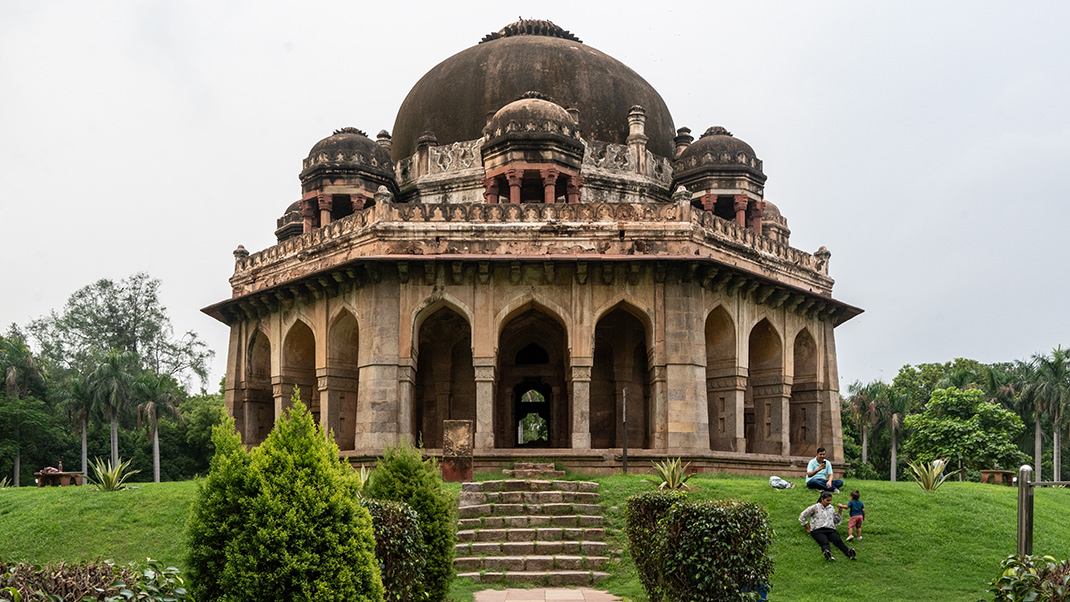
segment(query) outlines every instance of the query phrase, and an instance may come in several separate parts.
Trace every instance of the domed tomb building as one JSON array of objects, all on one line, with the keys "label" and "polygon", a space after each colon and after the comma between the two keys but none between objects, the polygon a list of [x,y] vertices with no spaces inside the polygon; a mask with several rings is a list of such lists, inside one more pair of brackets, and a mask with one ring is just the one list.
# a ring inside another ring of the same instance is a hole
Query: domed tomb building
[{"label": "domed tomb building", "polygon": [[342,128],[314,145],[301,166],[301,198],[285,209],[276,227],[277,245],[255,253],[236,250],[231,297],[204,310],[230,327],[225,400],[246,445],[261,443],[289,403],[294,387],[346,456],[355,460],[375,456],[397,441],[421,442],[431,454],[443,447],[443,420],[472,420],[475,425],[475,465],[486,468],[533,456],[553,458],[582,470],[605,471],[619,467],[625,438],[631,458],[685,457],[698,468],[766,473],[791,471],[824,445],[834,459],[843,459],[834,327],[862,311],[833,299],[828,251],[806,252],[790,247],[787,220],[764,196],[766,174],[754,148],[722,127],[710,127],[695,141],[687,127],[677,130],[662,96],[635,72],[550,22],[521,20],[440,63],[415,84],[398,111],[392,134],[382,130],[374,139],[354,128]]}]

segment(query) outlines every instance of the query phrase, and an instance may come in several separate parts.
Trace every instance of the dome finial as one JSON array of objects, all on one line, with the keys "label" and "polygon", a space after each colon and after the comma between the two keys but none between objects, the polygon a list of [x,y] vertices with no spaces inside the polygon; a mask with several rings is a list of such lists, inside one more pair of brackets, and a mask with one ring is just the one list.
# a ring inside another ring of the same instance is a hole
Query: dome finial
[{"label": "dome finial", "polygon": [[483,43],[507,37],[522,36],[539,36],[560,38],[582,43],[578,37],[548,20],[526,19],[518,16],[518,21],[505,26],[501,30],[487,34],[479,43]]}]

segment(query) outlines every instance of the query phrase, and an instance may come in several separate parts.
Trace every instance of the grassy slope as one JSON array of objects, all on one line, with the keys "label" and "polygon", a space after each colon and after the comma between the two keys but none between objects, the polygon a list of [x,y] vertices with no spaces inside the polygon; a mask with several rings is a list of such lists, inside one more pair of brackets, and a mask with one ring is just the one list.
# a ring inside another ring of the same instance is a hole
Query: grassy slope
[{"label": "grassy slope", "polygon": [[[915,484],[859,481],[847,485],[860,488],[868,517],[857,563],[840,559],[830,564],[821,559],[817,546],[797,525],[798,512],[816,500],[816,493],[802,489],[779,491],[771,489],[764,478],[718,475],[691,480],[701,489],[691,494],[696,499],[730,497],[754,500],[766,508],[778,536],[774,544],[775,568],[771,595],[774,600],[837,602],[954,601],[973,602],[984,596],[985,584],[994,576],[1000,559],[1015,550],[1016,489],[969,483],[947,483],[936,492],[923,492]],[[41,564],[49,561],[94,559],[100,556],[123,562],[151,557],[182,568],[183,529],[196,488],[193,482],[147,484],[130,491],[107,494],[83,488],[0,489],[0,559]],[[1036,496],[1035,552],[1070,558],[1070,489],[1041,489]],[[611,533],[623,528],[623,509],[626,496],[653,488],[638,475],[602,478],[603,505],[618,507],[606,513]],[[603,585],[617,594],[636,600],[646,600],[626,550],[616,577]],[[462,584],[453,591],[461,598],[474,588]],[[847,502],[846,492],[835,501]]]}]

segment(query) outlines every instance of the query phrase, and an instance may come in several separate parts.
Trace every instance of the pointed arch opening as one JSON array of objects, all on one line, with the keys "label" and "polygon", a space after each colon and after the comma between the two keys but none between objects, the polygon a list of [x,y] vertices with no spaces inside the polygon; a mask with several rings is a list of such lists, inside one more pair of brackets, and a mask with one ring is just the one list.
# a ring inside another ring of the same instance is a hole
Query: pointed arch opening
[{"label": "pointed arch opening", "polygon": [[[513,317],[506,323],[499,336],[498,355],[498,380],[496,393],[495,440],[498,447],[569,447],[570,421],[565,367],[568,363],[565,329],[558,320],[539,308],[530,306]],[[545,437],[529,437],[529,433],[535,433],[545,429]]]},{"label": "pointed arch opening", "polygon": [[593,366],[591,376],[590,413],[591,447],[596,448],[622,448],[624,431],[626,427],[629,447],[649,448],[651,441],[650,397],[651,377],[646,331],[642,322],[622,306],[618,306],[599,320],[595,329]]},{"label": "pointed arch opening", "polygon": [[288,407],[294,387],[300,388],[300,399],[309,409],[316,421],[320,420],[319,390],[316,386],[315,359],[315,337],[310,327],[299,319],[289,330],[283,344],[281,380],[282,386],[282,406]]},{"label": "pointed arch opening", "polygon": [[790,410],[790,447],[792,456],[811,456],[815,454],[820,436],[819,427],[820,412],[817,345],[814,338],[807,329],[803,329],[796,336],[793,347],[793,361],[794,369],[789,406]]},{"label": "pointed arch opening", "polygon": [[759,453],[780,454],[788,452],[784,445],[784,432],[787,426],[787,403],[783,373],[783,348],[780,335],[767,319],[762,319],[751,331],[748,342],[749,356],[747,386],[745,394],[745,417],[746,447],[748,452]]},{"label": "pointed arch opening", "polygon": [[719,306],[708,315],[705,326],[707,402],[711,449],[721,451],[746,451],[744,423],[744,395],[746,388],[746,375],[739,365],[737,349],[738,345],[735,324],[724,307]]},{"label": "pointed arch opening", "polygon": [[257,445],[265,440],[275,421],[271,379],[271,347],[269,339],[263,331],[256,329],[249,342],[246,356],[244,389],[242,393],[243,407],[239,421],[236,415],[237,428],[242,435],[243,443],[249,446]]},{"label": "pointed arch opening", "polygon": [[357,395],[359,382],[359,325],[354,315],[347,310],[342,310],[335,318],[330,327],[328,334],[325,378],[322,383],[326,388],[320,391],[320,399],[325,400],[324,409],[325,420],[323,424],[329,432],[333,432],[336,443],[341,451],[356,450]]},{"label": "pointed arch opening", "polygon": [[441,307],[421,322],[417,339],[417,363],[413,402],[413,431],[426,448],[442,448],[443,420],[476,420],[475,404],[476,390],[472,351],[471,326],[465,318],[449,307]]}]

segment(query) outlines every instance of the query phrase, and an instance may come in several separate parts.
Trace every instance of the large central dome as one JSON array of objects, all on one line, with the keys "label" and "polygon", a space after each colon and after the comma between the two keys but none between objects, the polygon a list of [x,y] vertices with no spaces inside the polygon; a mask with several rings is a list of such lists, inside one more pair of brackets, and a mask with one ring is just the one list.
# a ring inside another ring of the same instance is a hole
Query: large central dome
[{"label": "large central dome", "polygon": [[664,101],[648,82],[621,62],[581,42],[566,31],[547,21],[520,21],[487,36],[484,41],[443,61],[417,82],[400,107],[393,129],[392,157],[395,162],[414,153],[417,139],[424,131],[433,131],[440,144],[480,138],[488,116],[529,91],[536,91],[547,96],[562,107],[577,109],[582,138],[624,144],[628,134],[628,116],[631,106],[640,105],[646,110],[647,147],[655,154],[672,158],[674,124]]}]

